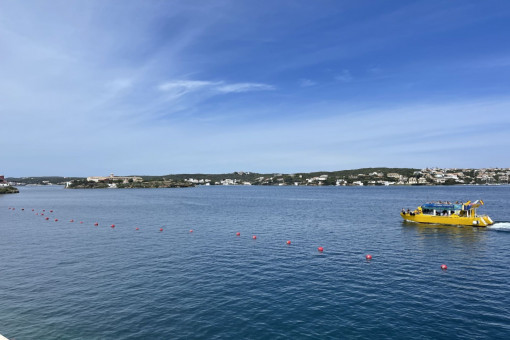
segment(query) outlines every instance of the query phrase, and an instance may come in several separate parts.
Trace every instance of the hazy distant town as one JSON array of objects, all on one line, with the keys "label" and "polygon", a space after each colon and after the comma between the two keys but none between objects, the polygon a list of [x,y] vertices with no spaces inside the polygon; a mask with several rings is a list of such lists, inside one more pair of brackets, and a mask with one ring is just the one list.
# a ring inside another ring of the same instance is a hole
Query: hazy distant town
[{"label": "hazy distant town", "polygon": [[64,185],[68,188],[146,188],[206,186],[215,185],[262,185],[285,186],[360,186],[425,185],[500,185],[509,183],[510,168],[487,168],[481,169],[437,168],[414,169],[410,168],[365,168],[361,169],[326,172],[283,174],[263,174],[241,171],[225,174],[182,174],[162,176],[116,176],[112,173],[108,176],[93,176],[85,178],[75,177],[40,177],[6,178],[0,175],[0,187],[32,185]]}]

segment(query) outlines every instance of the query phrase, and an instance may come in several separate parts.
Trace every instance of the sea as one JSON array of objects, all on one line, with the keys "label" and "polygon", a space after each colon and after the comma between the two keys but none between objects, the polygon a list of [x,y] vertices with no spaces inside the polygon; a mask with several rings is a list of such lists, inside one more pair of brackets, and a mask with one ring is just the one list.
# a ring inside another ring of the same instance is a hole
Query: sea
[{"label": "sea", "polygon": [[[36,339],[510,339],[510,186],[410,186],[400,187],[204,186],[175,189],[65,189],[60,186],[19,187],[21,193],[0,196],[0,334],[11,340]],[[464,201],[478,199],[485,201],[478,213],[489,215],[496,223],[488,228],[430,225],[403,222],[399,214],[401,208],[412,209],[428,201]]]}]

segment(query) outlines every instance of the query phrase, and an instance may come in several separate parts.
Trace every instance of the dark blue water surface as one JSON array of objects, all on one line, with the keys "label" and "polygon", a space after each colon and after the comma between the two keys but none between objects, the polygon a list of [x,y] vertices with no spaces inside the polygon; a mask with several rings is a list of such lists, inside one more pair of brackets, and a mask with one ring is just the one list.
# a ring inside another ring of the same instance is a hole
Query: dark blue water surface
[{"label": "dark blue water surface", "polygon": [[[19,194],[0,196],[0,334],[13,339],[299,339],[305,338],[434,339],[509,339],[510,332],[510,187],[465,186],[445,187],[254,187],[202,187],[182,189],[67,190],[60,187],[24,187]],[[463,200],[483,199],[486,205],[478,212],[487,214],[499,223],[489,228],[420,225],[404,223],[399,215],[400,208],[412,208],[431,200]],[[374,257],[371,261],[364,260],[367,253]],[[439,267],[444,263],[449,267],[445,272]],[[317,252],[318,246],[324,247],[324,253]]]}]

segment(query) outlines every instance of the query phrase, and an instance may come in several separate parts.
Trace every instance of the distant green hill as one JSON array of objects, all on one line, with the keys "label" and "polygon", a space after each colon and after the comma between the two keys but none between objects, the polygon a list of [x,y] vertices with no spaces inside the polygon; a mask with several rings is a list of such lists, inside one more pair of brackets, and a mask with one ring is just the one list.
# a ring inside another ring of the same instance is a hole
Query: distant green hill
[{"label": "distant green hill", "polygon": [[147,180],[161,180],[162,178],[181,181],[187,179],[209,179],[214,182],[218,182],[227,178],[232,179],[252,182],[261,177],[279,177],[284,178],[290,176],[294,178],[298,177],[302,180],[328,174],[328,177],[341,179],[345,177],[362,174],[365,175],[376,172],[389,173],[396,173],[408,177],[412,175],[415,171],[419,171],[421,169],[409,168],[360,168],[362,169],[357,169],[333,171],[319,171],[306,173],[302,172],[289,174],[281,173],[265,173],[243,172],[238,172],[222,174],[178,174],[162,176],[140,176]]},{"label": "distant green hill", "polygon": [[[195,173],[179,174],[170,174],[162,176],[137,175],[138,179],[133,183],[123,183],[113,179],[119,188],[134,188],[139,187],[148,188],[222,184],[223,185],[240,185],[244,184],[259,185],[404,185],[447,185],[470,184],[507,184],[510,170],[501,168],[485,169],[427,169],[405,168],[372,167],[366,168],[332,171],[323,171],[288,173],[262,173],[237,171],[232,173],[214,174]],[[98,188],[106,183],[99,184],[87,183],[86,178],[82,177],[41,176],[35,177],[7,178],[8,181],[18,185],[63,185],[69,182],[76,181],[74,187],[84,187]],[[139,182],[139,178],[143,178],[143,182]]]},{"label": "distant green hill", "polygon": [[[360,174],[364,175],[368,175],[375,172],[387,174],[394,173],[408,177],[421,169],[407,168],[389,168],[379,167],[377,168],[367,168],[333,171],[300,172],[291,174],[281,173],[273,173],[237,172],[218,174],[190,173],[186,174],[170,174],[162,176],[152,176],[136,175],[143,178],[144,182],[155,182],[168,181],[183,182],[188,179],[203,180],[210,180],[211,184],[227,179],[258,184],[257,179],[263,178],[279,178],[284,180],[289,183],[298,177],[300,181],[323,175],[328,175],[329,181],[346,178]],[[36,177],[6,178],[10,182],[28,184],[44,185],[53,184],[64,184],[67,182],[75,180],[82,181],[86,179],[83,177],[70,177],[48,176]]]}]

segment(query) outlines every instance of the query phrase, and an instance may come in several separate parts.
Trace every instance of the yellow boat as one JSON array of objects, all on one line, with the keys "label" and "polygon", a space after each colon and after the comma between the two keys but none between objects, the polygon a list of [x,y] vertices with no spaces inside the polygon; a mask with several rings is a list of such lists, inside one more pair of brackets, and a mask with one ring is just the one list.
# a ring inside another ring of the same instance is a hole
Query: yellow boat
[{"label": "yellow boat", "polygon": [[453,204],[449,202],[427,203],[412,211],[402,209],[400,214],[404,220],[413,222],[452,225],[478,226],[483,227],[494,224],[493,220],[488,215],[476,215],[476,209],[484,204],[482,200],[478,200],[474,202],[469,201],[465,203],[458,203]]}]

